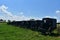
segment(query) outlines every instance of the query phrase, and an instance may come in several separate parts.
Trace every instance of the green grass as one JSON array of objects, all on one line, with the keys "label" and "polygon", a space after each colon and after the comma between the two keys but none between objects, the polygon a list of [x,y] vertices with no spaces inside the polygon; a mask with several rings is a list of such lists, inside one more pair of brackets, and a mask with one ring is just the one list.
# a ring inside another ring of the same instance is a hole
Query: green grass
[{"label": "green grass", "polygon": [[0,23],[0,40],[60,40],[60,37],[59,36],[57,37],[46,35],[48,36],[41,35],[41,33],[39,32],[34,31],[27,29],[16,27],[17,26],[8,25],[5,23]]}]

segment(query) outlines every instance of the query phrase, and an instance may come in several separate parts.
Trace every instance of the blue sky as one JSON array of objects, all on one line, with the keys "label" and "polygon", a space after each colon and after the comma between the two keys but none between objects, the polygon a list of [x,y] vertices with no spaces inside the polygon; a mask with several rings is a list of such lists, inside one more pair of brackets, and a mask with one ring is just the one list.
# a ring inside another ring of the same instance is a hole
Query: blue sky
[{"label": "blue sky", "polygon": [[[19,15],[20,17],[19,13],[23,13],[23,15],[29,17],[29,16],[42,18],[46,16],[55,17],[57,17],[56,11],[59,11],[58,13],[59,13],[59,16],[60,14],[59,12],[60,12],[60,0],[0,0],[0,6],[4,5],[4,6],[8,7],[7,11],[12,12],[13,15]],[[1,17],[2,15],[2,13],[0,13]]]}]

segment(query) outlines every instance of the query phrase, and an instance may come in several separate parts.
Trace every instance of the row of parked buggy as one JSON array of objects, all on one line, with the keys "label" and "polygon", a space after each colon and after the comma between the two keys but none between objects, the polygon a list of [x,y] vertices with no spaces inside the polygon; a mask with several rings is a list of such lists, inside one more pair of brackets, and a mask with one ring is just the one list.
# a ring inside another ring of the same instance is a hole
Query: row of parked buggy
[{"label": "row of parked buggy", "polygon": [[6,24],[13,25],[24,28],[31,29],[37,31],[41,31],[43,33],[51,33],[55,28],[56,30],[56,24],[57,20],[53,18],[44,18],[41,20],[29,20],[25,21],[27,20],[23,21],[17,21],[9,22]]}]

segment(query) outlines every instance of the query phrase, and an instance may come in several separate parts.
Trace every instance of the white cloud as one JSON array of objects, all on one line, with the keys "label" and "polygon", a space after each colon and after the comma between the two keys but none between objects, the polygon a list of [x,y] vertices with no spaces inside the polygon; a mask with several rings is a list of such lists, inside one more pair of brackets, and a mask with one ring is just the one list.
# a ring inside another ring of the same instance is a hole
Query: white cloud
[{"label": "white cloud", "polygon": [[32,16],[28,17],[22,14],[25,14],[22,12],[18,13],[20,14],[20,16],[16,15],[13,15],[13,13],[9,11],[8,12],[8,7],[4,6],[6,5],[1,5],[3,6],[0,6],[0,13],[5,14],[5,16],[1,17],[1,18],[5,19],[3,18],[5,17],[6,20],[15,20],[19,21],[20,20],[24,20],[35,19],[41,19],[38,17],[30,17]]},{"label": "white cloud", "polygon": [[60,14],[60,10],[57,10],[56,13],[59,14]]},{"label": "white cloud", "polygon": [[53,18],[57,19],[57,17],[55,16],[45,16],[45,18]]},{"label": "white cloud", "polygon": [[4,16],[0,16],[0,19],[4,19],[5,21],[5,17]]},{"label": "white cloud", "polygon": [[8,7],[4,6],[6,5],[1,5],[3,6],[0,6],[0,12],[5,14],[5,15],[13,17],[11,16],[13,16],[11,12],[7,11]]},{"label": "white cloud", "polygon": [[56,13],[59,19],[60,15],[60,10],[57,10]]},{"label": "white cloud", "polygon": [[45,18],[51,18],[51,16],[45,16]]},{"label": "white cloud", "polygon": [[59,23],[60,21],[60,10],[57,10],[56,13],[58,21]]},{"label": "white cloud", "polygon": [[0,5],[0,9],[5,9],[5,10],[9,8],[4,5],[2,5],[1,7]]}]

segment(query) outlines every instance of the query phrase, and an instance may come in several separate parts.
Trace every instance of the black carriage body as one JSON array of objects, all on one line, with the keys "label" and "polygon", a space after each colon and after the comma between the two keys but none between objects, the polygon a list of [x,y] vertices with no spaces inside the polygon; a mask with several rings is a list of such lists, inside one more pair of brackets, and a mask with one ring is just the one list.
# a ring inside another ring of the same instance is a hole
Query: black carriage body
[{"label": "black carriage body", "polygon": [[51,32],[55,29],[56,29],[56,24],[57,20],[52,18],[43,18],[42,21],[44,22],[42,27],[48,31]]}]

